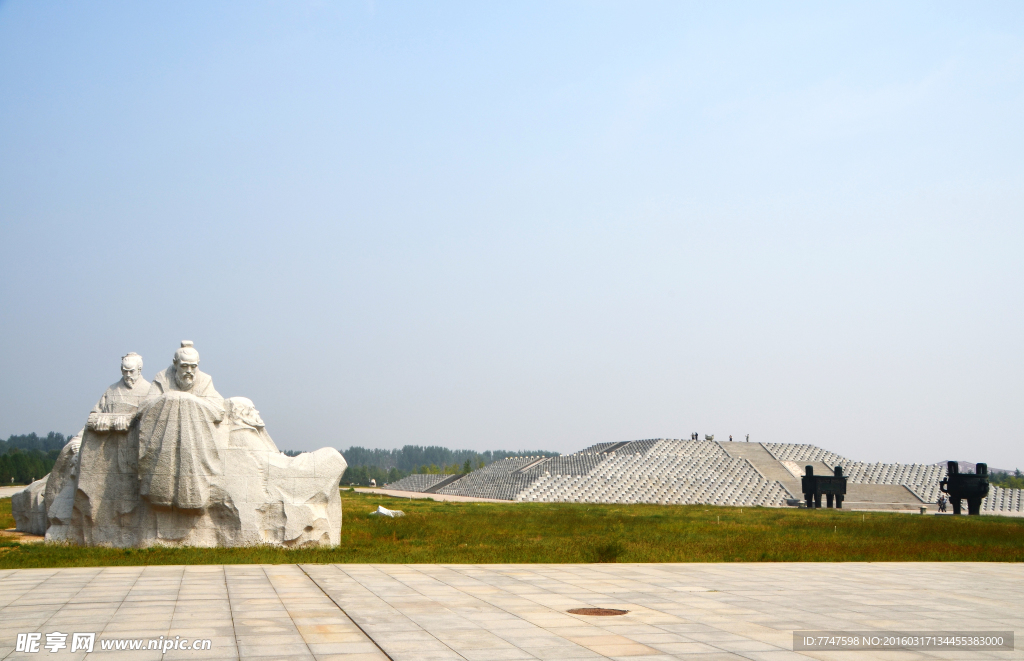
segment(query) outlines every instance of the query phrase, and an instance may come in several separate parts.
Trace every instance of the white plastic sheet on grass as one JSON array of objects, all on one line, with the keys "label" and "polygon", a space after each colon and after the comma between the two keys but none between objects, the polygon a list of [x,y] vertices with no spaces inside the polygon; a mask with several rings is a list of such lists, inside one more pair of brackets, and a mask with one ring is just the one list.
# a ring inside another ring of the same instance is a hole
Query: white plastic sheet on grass
[{"label": "white plastic sheet on grass", "polygon": [[378,506],[377,510],[370,513],[370,516],[383,516],[391,518],[395,518],[404,516],[404,512],[399,510],[392,510],[385,508],[382,506]]}]

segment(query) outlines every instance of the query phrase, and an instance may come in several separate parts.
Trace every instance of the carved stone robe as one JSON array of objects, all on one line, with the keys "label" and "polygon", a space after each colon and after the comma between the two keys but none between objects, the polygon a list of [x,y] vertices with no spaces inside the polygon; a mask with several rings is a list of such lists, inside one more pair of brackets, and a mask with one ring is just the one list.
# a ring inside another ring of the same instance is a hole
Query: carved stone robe
[{"label": "carved stone robe", "polygon": [[[68,525],[56,528],[49,539],[56,541],[71,541],[86,545],[130,546],[134,544],[134,527],[138,504],[137,464],[138,452],[137,428],[132,420],[137,414],[139,406],[148,394],[151,384],[141,377],[129,388],[122,379],[110,386],[90,412],[106,420],[97,420],[98,426],[85,425],[78,455],[77,487],[74,493],[72,513]],[[131,424],[127,431],[116,431],[111,419],[116,417],[125,417]],[[63,522],[67,520],[62,510],[56,518]]]},{"label": "carved stone robe", "polygon": [[175,369],[173,365],[154,378],[147,398],[139,409],[139,494],[152,505],[190,510],[203,509],[209,502],[211,478],[222,471],[218,447],[219,425],[224,416],[223,399],[214,388],[210,376],[197,370],[191,390],[182,391],[175,379]]},{"label": "carved stone robe", "polygon": [[[130,424],[134,421],[140,405],[148,395],[152,384],[141,377],[130,388],[122,379],[109,387],[91,411],[102,416],[125,416]],[[111,423],[103,424],[103,433],[110,433],[110,443],[116,444],[117,474],[134,474],[137,469],[137,442],[129,432],[117,432]],[[96,471],[97,467],[90,467],[90,471]]]},{"label": "carved stone robe", "polygon": [[137,412],[139,405],[148,395],[151,388],[151,383],[140,377],[130,389],[122,379],[110,386],[104,393],[97,404],[93,407],[92,412],[102,414],[117,414],[134,416]]}]

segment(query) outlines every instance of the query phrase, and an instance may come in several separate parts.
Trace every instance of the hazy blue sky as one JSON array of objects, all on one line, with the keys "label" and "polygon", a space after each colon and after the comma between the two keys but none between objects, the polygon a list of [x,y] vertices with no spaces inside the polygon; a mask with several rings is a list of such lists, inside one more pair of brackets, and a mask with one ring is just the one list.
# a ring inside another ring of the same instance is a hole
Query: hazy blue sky
[{"label": "hazy blue sky", "polygon": [[576,450],[595,442],[710,433],[759,441],[812,443],[864,461],[987,460],[996,467],[1024,466],[1024,3],[394,3],[261,2],[131,3],[22,1],[0,3],[0,337],[6,358],[0,386],[0,434],[78,430],[129,350],[144,355],[146,379],[167,366],[181,338],[193,340],[220,393],[252,397],[281,448],[440,444],[456,448]]}]

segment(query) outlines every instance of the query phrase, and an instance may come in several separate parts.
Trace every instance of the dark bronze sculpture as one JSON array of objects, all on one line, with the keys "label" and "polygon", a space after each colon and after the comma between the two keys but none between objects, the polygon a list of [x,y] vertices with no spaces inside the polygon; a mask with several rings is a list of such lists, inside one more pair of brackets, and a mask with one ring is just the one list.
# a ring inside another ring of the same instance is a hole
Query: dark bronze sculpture
[{"label": "dark bronze sculpture", "polygon": [[979,515],[982,500],[989,494],[989,488],[987,464],[983,463],[976,464],[976,473],[959,473],[958,461],[948,461],[948,474],[940,483],[940,491],[947,494],[953,507],[953,515],[961,515],[961,499],[967,499],[969,515]]},{"label": "dark bronze sculpture", "polygon": [[835,501],[835,508],[841,508],[846,492],[846,483],[847,479],[843,474],[841,466],[835,466],[833,475],[816,476],[813,472],[813,466],[807,465],[805,474],[801,480],[801,486],[805,499],[807,508],[820,508],[822,495],[826,495],[827,507],[832,508]]}]

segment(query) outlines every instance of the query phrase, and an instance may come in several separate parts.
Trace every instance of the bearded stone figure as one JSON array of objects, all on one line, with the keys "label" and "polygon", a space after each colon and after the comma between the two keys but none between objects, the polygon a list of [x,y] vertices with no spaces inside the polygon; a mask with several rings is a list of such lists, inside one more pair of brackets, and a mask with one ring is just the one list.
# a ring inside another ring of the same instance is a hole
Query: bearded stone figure
[{"label": "bearded stone figure", "polygon": [[170,367],[156,375],[151,384],[142,378],[142,358],[134,353],[122,358],[122,380],[110,387],[90,413],[84,430],[63,449],[52,473],[12,498],[19,530],[46,535],[46,540],[93,546],[234,546],[264,544],[291,546],[340,544],[341,504],[338,486],[347,463],[337,450],[327,448],[289,458],[277,449],[252,401],[243,397],[222,399],[209,376],[198,369],[199,355],[191,341],[182,341]]},{"label": "bearded stone figure", "polygon": [[191,341],[185,341],[175,353],[171,367],[157,374],[139,411],[139,458],[140,496],[153,505],[189,510],[201,510],[209,503],[211,479],[222,471],[217,445],[218,426],[224,418],[224,400],[214,388],[211,377],[198,370],[199,356]]},{"label": "bearded stone figure", "polygon": [[151,384],[142,377],[143,361],[139,354],[131,352],[122,357],[121,365],[122,379],[110,386],[90,413],[86,424],[89,429],[100,432],[117,431],[127,431],[138,409],[140,403],[149,393]]},{"label": "bearded stone figure", "polygon": [[[67,541],[91,545],[132,546],[135,542],[135,523],[138,513],[138,435],[134,424],[140,403],[148,396],[151,384],[142,377],[143,361],[139,354],[131,352],[121,358],[122,379],[108,387],[88,416],[85,428],[80,434],[80,449],[76,454],[73,479],[68,475],[63,478],[64,484],[73,483],[70,516],[58,516],[58,525],[48,527],[47,534],[50,541]],[[66,508],[67,496],[62,499],[62,511]]]},{"label": "bearded stone figure", "polygon": [[244,397],[233,397],[225,401],[230,423],[230,447],[279,452],[277,447],[267,432],[263,421],[251,400]]}]

